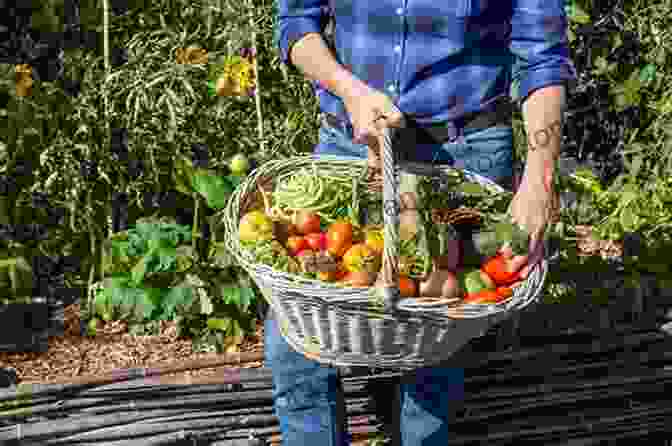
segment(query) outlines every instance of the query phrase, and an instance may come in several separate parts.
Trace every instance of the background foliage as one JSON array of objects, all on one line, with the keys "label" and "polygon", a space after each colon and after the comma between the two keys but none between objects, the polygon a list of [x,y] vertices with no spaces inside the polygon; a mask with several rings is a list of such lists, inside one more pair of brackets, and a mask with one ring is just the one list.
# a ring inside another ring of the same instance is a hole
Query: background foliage
[{"label": "background foliage", "polygon": [[[125,11],[112,4],[110,35],[112,74],[104,76],[102,0],[81,0],[79,21],[85,36],[83,45],[63,45],[62,75],[37,83],[31,96],[22,99],[14,94],[14,66],[7,64],[0,67],[0,173],[4,175],[0,205],[0,224],[42,223],[49,229],[47,237],[32,247],[34,254],[79,258],[78,267],[64,278],[68,286],[82,286],[102,278],[103,240],[149,215],[173,217],[178,223],[203,229],[213,213],[198,195],[180,191],[172,174],[177,157],[192,158],[193,144],[207,147],[208,169],[225,174],[228,159],[240,151],[260,161],[311,151],[317,140],[317,104],[309,84],[300,76],[288,74],[281,66],[274,43],[275,5],[272,0],[229,1],[225,0],[166,0],[131,2]],[[644,245],[659,247],[670,239],[672,220],[672,185],[668,179],[672,166],[672,99],[668,93],[672,77],[669,36],[672,5],[666,0],[619,1],[577,0],[568,4],[572,56],[581,77],[571,96],[565,139],[565,162],[559,183],[574,194],[555,233],[570,244],[574,225],[594,224],[603,237],[618,240],[638,235]],[[255,99],[212,98],[207,95],[207,66],[176,64],[175,51],[193,44],[206,49],[211,60],[252,46],[251,33],[257,32],[258,85],[263,119],[263,138],[258,135]],[[42,32],[59,30],[64,25],[52,19],[64,2],[50,1],[33,11],[33,22]],[[524,130],[519,112],[515,118],[516,148],[520,159],[524,159]],[[568,175],[581,166],[598,177],[578,182]],[[127,155],[114,149],[116,139],[127,140]],[[108,93],[110,116],[105,116],[104,93]],[[580,262],[569,254],[564,261],[568,266]],[[36,192],[48,205],[36,207]],[[14,248],[4,247],[3,256],[11,256]],[[202,209],[194,224],[194,208]],[[234,273],[233,282],[245,275]],[[209,226],[217,237],[216,225]],[[660,273],[669,271],[658,264]],[[114,130],[108,135],[106,123]]]}]

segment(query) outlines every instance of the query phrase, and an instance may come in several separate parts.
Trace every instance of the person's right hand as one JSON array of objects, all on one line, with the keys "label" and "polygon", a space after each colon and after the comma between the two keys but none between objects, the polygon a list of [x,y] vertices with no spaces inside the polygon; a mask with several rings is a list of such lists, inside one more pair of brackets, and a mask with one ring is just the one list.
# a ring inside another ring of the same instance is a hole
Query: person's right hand
[{"label": "person's right hand", "polygon": [[362,83],[358,83],[342,100],[349,115],[354,132],[353,142],[360,144],[365,144],[369,147],[368,152],[369,167],[380,168],[381,164],[380,153],[380,142],[382,138],[384,128],[400,128],[403,124],[403,116],[401,112],[387,95]]}]

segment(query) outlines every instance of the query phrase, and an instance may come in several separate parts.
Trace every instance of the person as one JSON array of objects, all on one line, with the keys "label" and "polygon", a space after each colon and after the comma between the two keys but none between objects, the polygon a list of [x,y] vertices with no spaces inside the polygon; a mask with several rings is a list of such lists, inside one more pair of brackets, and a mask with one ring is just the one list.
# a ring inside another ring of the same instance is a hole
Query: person
[{"label": "person", "polygon": [[[577,75],[568,53],[564,0],[510,0],[488,1],[454,0],[375,1],[279,0],[275,36],[282,62],[291,70],[303,74],[312,82],[319,102],[322,122],[315,153],[365,158],[378,167],[381,134],[384,128],[396,128],[393,147],[408,160],[451,165],[471,170],[515,191],[509,210],[513,219],[530,233],[530,250],[520,270],[524,277],[543,256],[543,237],[559,201],[552,181],[560,148],[565,97]],[[275,406],[284,445],[344,445],[350,442],[339,419],[337,396],[339,381],[337,369],[310,360],[290,348],[280,334],[272,310],[265,323],[265,364],[272,369]],[[448,443],[451,407],[458,404],[464,391],[464,370],[450,365],[421,368],[401,384],[399,428],[402,446],[443,446]],[[511,110],[521,106],[527,140],[525,167],[520,175],[515,175]],[[325,26],[330,16],[334,19],[332,40],[326,39]]]}]

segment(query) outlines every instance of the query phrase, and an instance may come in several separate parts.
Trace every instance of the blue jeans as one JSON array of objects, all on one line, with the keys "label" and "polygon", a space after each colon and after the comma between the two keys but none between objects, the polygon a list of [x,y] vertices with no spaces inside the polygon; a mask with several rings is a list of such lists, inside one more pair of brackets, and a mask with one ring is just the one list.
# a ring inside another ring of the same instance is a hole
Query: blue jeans
[{"label": "blue jeans", "polygon": [[[292,349],[282,337],[276,320],[271,315],[265,322],[265,363],[273,372],[273,392],[275,412],[279,420],[284,446],[345,446],[350,444],[348,436],[337,415],[339,378],[337,368],[320,364],[306,358]],[[400,432],[403,446],[446,446],[449,436],[449,423],[451,415],[464,399],[464,369],[450,367],[430,367],[417,370],[401,380],[401,396]],[[512,129],[503,127],[465,132],[464,141],[456,143],[446,143],[432,147],[416,148],[415,159],[461,166],[494,180],[506,187],[513,177]],[[329,154],[350,157],[367,157],[367,146],[352,143],[351,130],[330,128],[323,125],[319,134],[319,142],[315,150],[316,154]]]}]

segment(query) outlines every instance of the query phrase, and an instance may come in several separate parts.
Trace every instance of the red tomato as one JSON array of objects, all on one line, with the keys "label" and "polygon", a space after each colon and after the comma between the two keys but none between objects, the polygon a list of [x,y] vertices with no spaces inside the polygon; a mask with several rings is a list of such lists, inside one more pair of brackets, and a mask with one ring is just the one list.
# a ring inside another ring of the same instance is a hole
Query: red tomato
[{"label": "red tomato", "polygon": [[305,236],[305,240],[310,248],[316,251],[321,251],[326,250],[326,234],[319,232],[314,232],[316,233],[311,233]]},{"label": "red tomato", "polygon": [[466,303],[474,304],[475,303],[496,303],[504,300],[496,291],[492,290],[483,290],[473,294],[467,294],[463,300],[465,304]]},{"label": "red tomato", "polygon": [[525,259],[520,256],[514,257],[510,260],[507,260],[503,255],[499,254],[490,258],[483,264],[482,269],[495,283],[498,286],[506,286],[511,284],[520,279],[520,269],[524,264]]},{"label": "red tomato", "polygon": [[286,245],[289,251],[292,256],[296,256],[299,252],[310,247],[307,241],[304,237],[298,236],[292,236],[288,238]]},{"label": "red tomato", "polygon": [[296,214],[293,222],[296,226],[298,230],[301,234],[306,235],[310,233],[319,232],[320,228],[321,221],[319,215],[313,212],[304,211],[300,211],[296,213]]},{"label": "red tomato", "polygon": [[496,293],[503,299],[507,299],[512,296],[513,292],[513,290],[509,287],[499,287],[496,289]]}]

